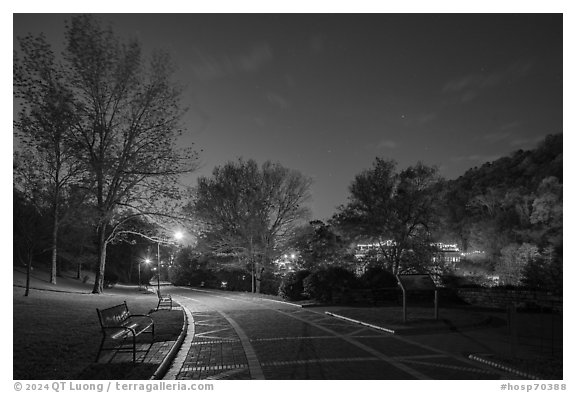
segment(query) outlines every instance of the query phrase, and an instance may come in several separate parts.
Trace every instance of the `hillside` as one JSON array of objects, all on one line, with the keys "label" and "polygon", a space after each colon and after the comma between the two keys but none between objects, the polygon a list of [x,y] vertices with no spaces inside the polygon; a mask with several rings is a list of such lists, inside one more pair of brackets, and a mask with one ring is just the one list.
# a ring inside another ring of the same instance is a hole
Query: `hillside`
[{"label": "hillside", "polygon": [[544,178],[552,176],[563,182],[563,134],[555,134],[548,136],[536,149],[527,151],[519,150],[505,157],[468,170],[464,175],[449,183],[451,187],[468,189],[471,193],[482,192],[489,188],[523,188],[530,191],[535,191]]}]

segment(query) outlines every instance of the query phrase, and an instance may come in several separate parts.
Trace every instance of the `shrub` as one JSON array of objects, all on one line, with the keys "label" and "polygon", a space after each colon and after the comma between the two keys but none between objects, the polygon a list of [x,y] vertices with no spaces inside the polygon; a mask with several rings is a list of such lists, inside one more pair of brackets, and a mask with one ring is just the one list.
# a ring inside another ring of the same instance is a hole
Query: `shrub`
[{"label": "shrub", "polygon": [[560,258],[548,259],[544,257],[540,257],[527,263],[522,272],[522,278],[521,283],[528,288],[536,290],[541,290],[552,291],[556,293],[563,293],[562,266],[562,261]]},{"label": "shrub", "polygon": [[398,286],[396,276],[388,270],[382,267],[375,266],[367,268],[363,275],[360,278],[360,282],[363,287],[367,289],[394,288]]},{"label": "shrub", "polygon": [[466,276],[455,274],[445,274],[440,277],[441,287],[456,289],[454,288],[474,288],[489,287],[493,287],[497,285],[497,281],[486,275],[474,275]]},{"label": "shrub", "polygon": [[306,270],[300,270],[298,271],[289,273],[284,276],[279,286],[278,294],[285,299],[290,300],[296,301],[306,299],[307,297],[304,293],[304,279],[310,275],[310,271]]},{"label": "shrub", "polygon": [[[232,269],[228,270],[220,270],[215,272],[215,274],[217,281],[209,280],[212,285],[216,284],[215,288],[224,289],[231,291],[251,291],[251,276],[245,271],[241,269]],[[226,283],[225,285],[222,283]]]},{"label": "shrub", "polygon": [[217,280],[212,271],[206,270],[196,269],[192,269],[186,270],[180,267],[176,266],[170,271],[171,275],[170,279],[173,284],[177,286],[191,286],[196,287],[203,286],[202,283],[206,284],[208,282],[218,281]]},{"label": "shrub", "polygon": [[304,279],[304,293],[311,298],[324,302],[331,302],[332,300],[333,291],[340,292],[353,288],[357,286],[357,279],[351,271],[341,267],[334,266],[332,267],[328,267],[310,274],[309,276]]},{"label": "shrub", "polygon": [[265,270],[262,276],[260,287],[260,293],[265,294],[274,295],[278,295],[281,282],[281,280],[276,274],[271,271]]}]

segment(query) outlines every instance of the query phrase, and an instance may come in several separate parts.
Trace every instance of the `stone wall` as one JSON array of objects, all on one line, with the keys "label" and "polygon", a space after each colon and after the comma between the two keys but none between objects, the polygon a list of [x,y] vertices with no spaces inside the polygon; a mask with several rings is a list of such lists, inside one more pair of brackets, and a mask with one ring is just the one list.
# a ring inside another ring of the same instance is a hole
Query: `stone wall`
[{"label": "stone wall", "polygon": [[562,296],[555,295],[549,292],[542,292],[523,290],[515,290],[491,288],[458,288],[456,293],[461,299],[470,304],[477,305],[483,307],[501,309],[506,309],[509,305],[514,305],[519,308],[536,309],[543,309],[558,312],[562,312],[562,308],[563,301]]}]

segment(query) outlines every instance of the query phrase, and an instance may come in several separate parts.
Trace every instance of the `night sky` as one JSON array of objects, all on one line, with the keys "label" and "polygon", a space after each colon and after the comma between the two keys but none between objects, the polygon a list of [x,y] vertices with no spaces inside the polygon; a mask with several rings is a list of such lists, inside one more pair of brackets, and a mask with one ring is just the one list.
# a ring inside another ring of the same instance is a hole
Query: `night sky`
[{"label": "night sky", "polygon": [[[187,86],[182,104],[190,108],[185,118],[186,134],[183,143],[195,142],[204,167],[188,180],[193,184],[197,175],[209,175],[214,167],[239,157],[277,161],[313,178],[313,218],[326,219],[334,213],[337,206],[346,202],[348,188],[355,174],[370,167],[376,156],[397,160],[400,170],[421,160],[426,165],[437,165],[445,179],[455,179],[469,169],[521,149],[532,149],[548,134],[563,132],[563,43],[561,14],[405,14],[124,14],[100,16],[122,37],[137,37],[147,50],[159,48],[170,52],[179,68],[176,79]],[[59,48],[63,47],[65,14],[44,15],[14,14],[14,36],[43,32]]]}]

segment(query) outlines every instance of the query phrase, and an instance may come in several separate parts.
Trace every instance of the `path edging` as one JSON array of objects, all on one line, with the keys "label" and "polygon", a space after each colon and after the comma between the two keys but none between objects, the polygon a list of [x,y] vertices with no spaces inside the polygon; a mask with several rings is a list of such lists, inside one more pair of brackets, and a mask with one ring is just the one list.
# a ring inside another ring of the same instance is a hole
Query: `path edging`
[{"label": "path edging", "polygon": [[[304,306],[303,305],[295,303],[289,302],[273,299],[254,297],[252,297],[252,301],[256,299],[260,300],[264,300],[274,302],[280,303],[297,307],[301,308]],[[196,288],[194,287],[186,287],[186,288],[194,291],[210,293],[214,294],[217,296],[223,296],[223,291],[225,294],[225,291],[209,290]],[[236,292],[232,291],[228,293],[234,294]]]},{"label": "path edging", "polygon": [[382,327],[357,320],[351,318],[325,311],[325,314],[329,315],[333,317],[341,319],[358,324],[368,327],[386,332],[392,334],[396,334],[395,330]]},{"label": "path edging", "polygon": [[176,302],[182,309],[182,312],[184,316],[184,320],[182,328],[180,334],[175,343],[170,350],[158,367],[154,373],[150,378],[150,380],[158,380],[163,379],[176,355],[180,349],[185,338],[187,334],[188,322],[188,318],[183,306],[180,303]]},{"label": "path edging", "polygon": [[541,379],[541,378],[519,370],[513,368],[494,361],[485,359],[477,355],[471,354],[467,357],[471,360],[488,365],[495,368],[514,374],[527,379],[537,380]]}]

